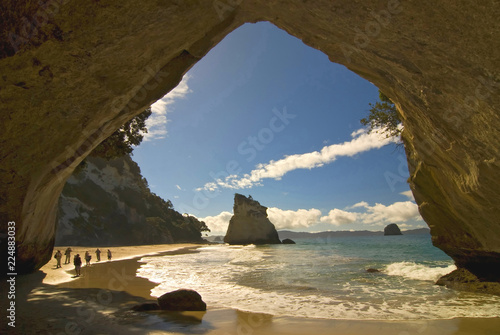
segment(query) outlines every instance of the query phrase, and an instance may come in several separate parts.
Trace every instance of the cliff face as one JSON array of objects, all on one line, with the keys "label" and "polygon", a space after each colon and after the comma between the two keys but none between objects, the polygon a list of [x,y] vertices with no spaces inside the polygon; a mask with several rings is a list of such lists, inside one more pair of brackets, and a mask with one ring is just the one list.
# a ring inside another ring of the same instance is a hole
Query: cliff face
[{"label": "cliff face", "polygon": [[85,168],[69,178],[64,188],[59,201],[59,213],[56,237],[55,241],[56,245],[91,245],[99,246],[152,244],[186,242],[202,242],[200,230],[205,225],[192,217],[184,217],[173,209],[170,203],[150,192],[146,181],[142,176],[136,163],[126,156],[108,161],[100,158],[88,158]]},{"label": "cliff face", "polygon": [[16,221],[17,273],[29,272],[47,262],[54,242],[57,202],[66,180],[81,160],[99,143],[124,123],[173,88],[189,68],[230,32],[245,22],[270,21],[375,84],[394,101],[401,111],[405,128],[404,136],[410,173],[410,185],[423,217],[430,226],[434,244],[454,258],[457,264],[483,277],[500,279],[500,195],[500,151],[498,141],[500,137],[500,65],[498,55],[500,48],[499,3],[493,0],[474,3],[451,0],[435,2],[384,0],[365,2],[345,0],[289,1],[266,0],[244,1],[154,1],[142,2],[109,0],[85,2],[57,1],[48,6],[41,2],[21,0],[2,4],[0,60],[1,145],[0,230],[5,235],[7,221]]},{"label": "cliff face", "polygon": [[259,202],[239,194],[235,194],[233,210],[234,214],[230,221],[227,232],[224,238],[224,242],[231,244],[280,244],[281,242],[274,226],[269,220],[267,216],[267,207],[261,206]]}]

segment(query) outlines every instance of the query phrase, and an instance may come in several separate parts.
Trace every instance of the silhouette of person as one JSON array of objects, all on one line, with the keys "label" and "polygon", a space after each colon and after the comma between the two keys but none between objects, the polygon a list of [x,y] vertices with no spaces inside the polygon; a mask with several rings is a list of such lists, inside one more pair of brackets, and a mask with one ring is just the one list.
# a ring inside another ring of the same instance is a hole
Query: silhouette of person
[{"label": "silhouette of person", "polygon": [[65,256],[66,256],[64,265],[65,264],[69,264],[70,262],[70,258],[72,250],[69,246],[65,251]]},{"label": "silhouette of person", "polygon": [[61,251],[59,250],[58,249],[55,255],[55,257],[57,261],[56,268],[58,268],[62,267],[61,263],[62,255]]},{"label": "silhouette of person", "polygon": [[98,262],[100,261],[100,257],[101,251],[97,248],[95,252],[96,253],[96,257]]},{"label": "silhouette of person", "polygon": [[89,266],[90,264],[91,256],[89,252],[87,250],[85,254],[86,266]]},{"label": "silhouette of person", "polygon": [[110,261],[112,257],[112,251],[111,253],[110,249],[108,249],[107,252],[108,261]]},{"label": "silhouette of person", "polygon": [[79,254],[76,254],[74,257],[74,264],[75,268],[76,276],[80,276],[81,274],[81,267],[82,261]]}]

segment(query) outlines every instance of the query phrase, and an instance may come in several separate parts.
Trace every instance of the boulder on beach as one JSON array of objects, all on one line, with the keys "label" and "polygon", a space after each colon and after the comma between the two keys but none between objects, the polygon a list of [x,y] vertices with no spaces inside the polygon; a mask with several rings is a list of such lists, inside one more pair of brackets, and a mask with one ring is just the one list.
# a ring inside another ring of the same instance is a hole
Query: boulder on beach
[{"label": "boulder on beach", "polygon": [[446,275],[443,276],[437,280],[436,285],[443,286],[453,289],[462,291],[491,294],[500,296],[500,282],[492,281],[481,280],[475,275],[466,269],[459,268]]},{"label": "boulder on beach", "polygon": [[267,208],[261,205],[250,196],[248,198],[240,194],[235,194],[234,200],[233,215],[230,221],[224,240],[225,243],[240,245],[253,244],[280,244],[281,242],[275,227],[268,218],[267,213]]},{"label": "boulder on beach", "polygon": [[133,306],[131,309],[134,311],[144,311],[159,310],[160,308],[160,306],[156,303],[152,302],[154,303],[145,303]]},{"label": "boulder on beach", "polygon": [[403,235],[397,224],[393,223],[391,223],[384,228],[384,236],[397,235]]},{"label": "boulder on beach", "polygon": [[287,238],[287,239],[282,240],[282,242],[280,243],[285,244],[297,244],[292,240]]},{"label": "boulder on beach", "polygon": [[164,294],[158,298],[158,302],[160,309],[164,310],[177,311],[206,311],[206,303],[202,299],[200,294],[193,290],[185,289],[180,289],[175,291],[169,292]]}]

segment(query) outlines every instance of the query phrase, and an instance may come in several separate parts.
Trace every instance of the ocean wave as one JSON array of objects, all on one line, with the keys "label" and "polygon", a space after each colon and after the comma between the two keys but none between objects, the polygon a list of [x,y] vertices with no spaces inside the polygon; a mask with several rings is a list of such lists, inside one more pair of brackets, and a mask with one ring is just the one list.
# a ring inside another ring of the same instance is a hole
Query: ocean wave
[{"label": "ocean wave", "polygon": [[400,276],[409,279],[431,281],[437,281],[441,277],[457,269],[455,265],[450,265],[446,267],[432,267],[412,262],[396,262],[398,263],[393,263],[387,266],[384,272],[389,275],[394,276]]},{"label": "ocean wave", "polygon": [[[392,263],[382,271],[388,275],[372,276],[360,271],[358,260],[342,262],[340,266],[332,266],[332,259],[323,254],[323,250],[295,250],[284,252],[282,248],[252,248],[221,245],[201,247],[200,253],[143,257],[137,275],[158,284],[151,292],[152,297],[158,297],[167,292],[182,288],[189,288],[197,291],[210,308],[230,308],[257,313],[266,313],[275,315],[311,318],[366,320],[396,320],[447,319],[461,317],[497,317],[500,297],[458,293],[432,284],[438,278],[456,268],[448,261],[429,262],[425,265],[412,262]],[[406,278],[423,280],[418,282]]]}]

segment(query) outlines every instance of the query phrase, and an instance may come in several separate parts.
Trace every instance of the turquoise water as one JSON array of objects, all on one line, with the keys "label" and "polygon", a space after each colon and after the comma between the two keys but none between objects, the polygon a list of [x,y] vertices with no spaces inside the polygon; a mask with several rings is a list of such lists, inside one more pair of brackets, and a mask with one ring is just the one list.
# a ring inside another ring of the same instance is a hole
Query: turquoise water
[{"label": "turquoise water", "polygon": [[[497,317],[500,312],[500,298],[486,295],[458,292],[434,285],[439,277],[455,269],[452,260],[440,250],[432,246],[429,235],[346,237],[326,239],[296,239],[297,245],[238,246],[220,245],[211,245],[199,248],[197,253],[171,256],[145,257],[137,274],[159,284],[151,291],[154,297],[179,288],[197,289],[209,307],[234,308],[247,311],[300,317],[338,319],[377,319],[392,320],[415,319],[438,319],[458,317]],[[367,273],[368,268],[379,269],[380,273]]]}]

